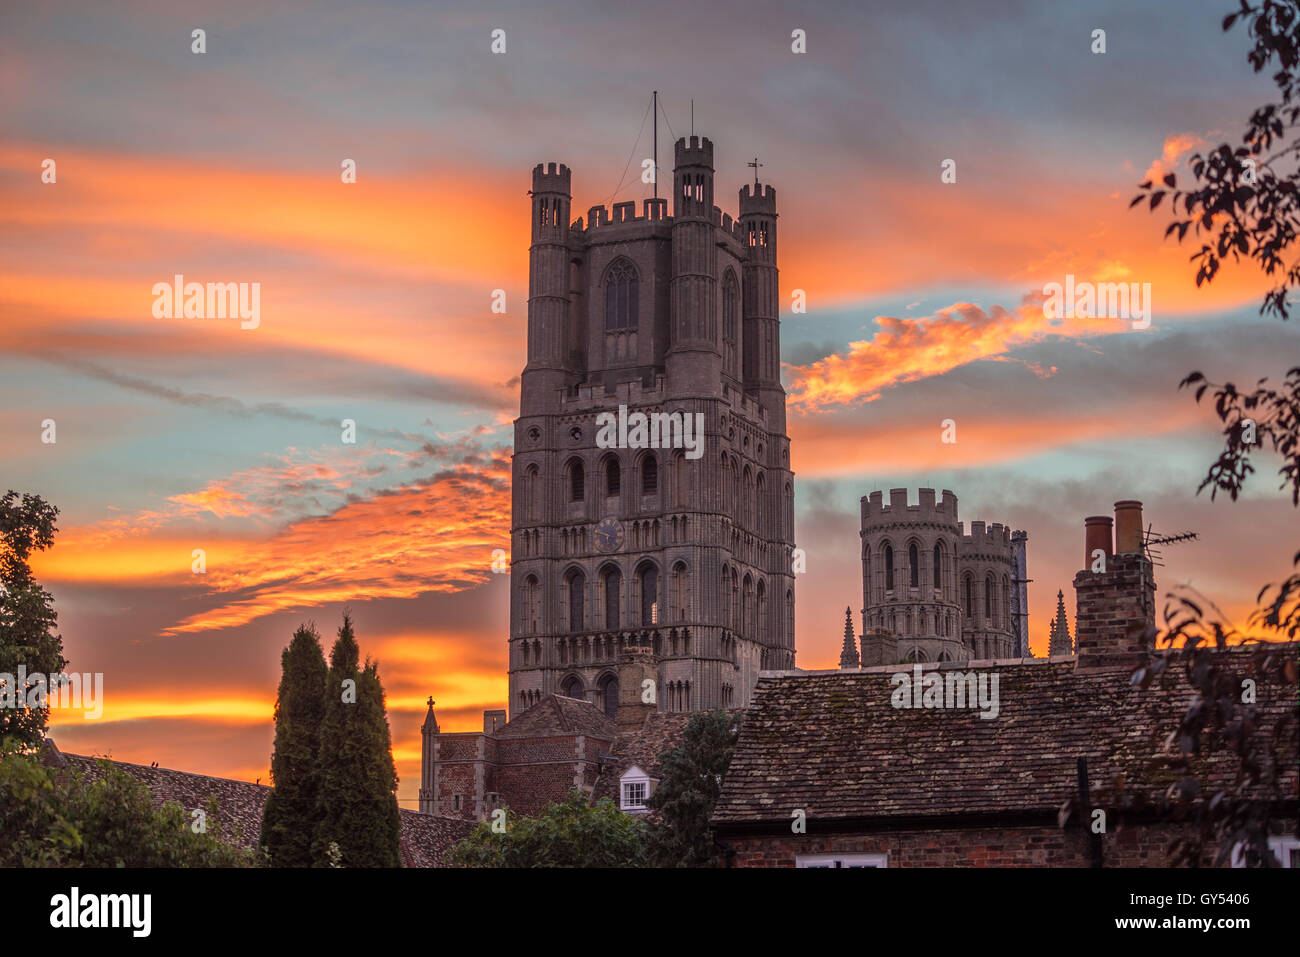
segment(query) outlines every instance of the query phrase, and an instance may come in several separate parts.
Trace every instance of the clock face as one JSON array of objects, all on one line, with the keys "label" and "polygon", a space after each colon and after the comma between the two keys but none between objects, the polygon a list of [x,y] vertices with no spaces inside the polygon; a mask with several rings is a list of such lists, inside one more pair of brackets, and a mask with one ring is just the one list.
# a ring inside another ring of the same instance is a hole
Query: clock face
[{"label": "clock face", "polygon": [[617,518],[607,517],[599,522],[594,531],[594,541],[597,548],[602,552],[607,553],[617,551],[622,547],[624,540],[624,526]]}]

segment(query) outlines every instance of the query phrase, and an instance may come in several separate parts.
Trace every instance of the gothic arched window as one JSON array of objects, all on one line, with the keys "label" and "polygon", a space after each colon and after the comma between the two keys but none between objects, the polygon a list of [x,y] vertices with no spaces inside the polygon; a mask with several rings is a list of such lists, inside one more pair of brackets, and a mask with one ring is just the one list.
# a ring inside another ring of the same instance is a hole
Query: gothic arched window
[{"label": "gothic arched window", "polygon": [[574,632],[583,630],[585,626],[585,578],[580,571],[575,571],[569,574],[568,583],[569,631]]},{"label": "gothic arched window", "polygon": [[525,470],[524,478],[523,513],[522,517],[524,521],[536,521],[539,517],[539,469],[537,465],[531,465]]},{"label": "gothic arched window", "polygon": [[745,637],[752,640],[754,636],[754,591],[752,577],[746,573],[742,582],[741,629]]},{"label": "gothic arched window", "polygon": [[737,359],[739,324],[739,305],[740,301],[739,286],[734,271],[729,268],[724,276],[722,286],[723,332],[724,371],[730,373],[733,377],[737,375]]},{"label": "gothic arched window", "polygon": [[933,579],[932,586],[936,591],[940,590],[942,585],[942,577],[943,551],[940,544],[936,543],[933,550],[933,570],[932,575]]},{"label": "gothic arched window", "polygon": [[640,569],[641,625],[652,625],[657,624],[658,614],[657,569],[652,565],[647,564]]},{"label": "gothic arched window", "polygon": [[642,462],[642,495],[648,495],[657,493],[658,477],[657,461],[653,455],[646,455]]},{"label": "gothic arched window", "polygon": [[522,626],[525,632],[535,634],[538,630],[538,622],[540,606],[539,600],[540,594],[539,582],[536,576],[530,575],[524,580],[523,589],[523,617]]},{"label": "gothic arched window", "polygon": [[610,630],[617,630],[620,626],[620,607],[621,573],[617,567],[612,567],[605,572],[604,580],[605,627]]},{"label": "gothic arched window", "polygon": [[884,548],[885,580],[885,587],[887,591],[894,589],[894,573],[893,550],[891,545],[886,544]]},{"label": "gothic arched window", "polygon": [[971,620],[973,625],[973,615],[972,598],[973,585],[971,576],[969,574],[963,577],[962,588],[962,596],[964,612],[968,620]]},{"label": "gothic arched window", "polygon": [[672,584],[672,605],[670,612],[676,621],[684,621],[688,619],[688,606],[689,602],[687,566],[683,562],[679,562],[673,567]]},{"label": "gothic arched window", "polygon": [[617,331],[636,328],[638,319],[638,275],[635,267],[628,259],[620,258],[612,263],[605,273],[605,331]]},{"label": "gothic arched window", "polygon": [[987,576],[985,583],[985,588],[984,599],[985,603],[984,614],[985,618],[996,624],[997,618],[995,610],[993,580],[991,576]]},{"label": "gothic arched window", "polygon": [[568,464],[570,501],[575,502],[585,501],[585,470],[581,460],[575,459]]},{"label": "gothic arched window", "polygon": [[908,554],[909,572],[909,587],[914,588],[919,588],[919,556],[917,547],[915,543],[909,546]]},{"label": "gothic arched window", "polygon": [[871,604],[874,590],[871,578],[872,571],[871,567],[869,547],[864,543],[862,555],[863,567],[864,604]]},{"label": "gothic arched window", "polygon": [[608,718],[615,719],[618,706],[619,688],[617,678],[611,674],[603,678],[599,686],[599,691],[602,707]]},{"label": "gothic arched window", "polygon": [[582,700],[586,699],[582,681],[578,676],[569,676],[563,683],[561,687],[561,692],[562,696]]}]

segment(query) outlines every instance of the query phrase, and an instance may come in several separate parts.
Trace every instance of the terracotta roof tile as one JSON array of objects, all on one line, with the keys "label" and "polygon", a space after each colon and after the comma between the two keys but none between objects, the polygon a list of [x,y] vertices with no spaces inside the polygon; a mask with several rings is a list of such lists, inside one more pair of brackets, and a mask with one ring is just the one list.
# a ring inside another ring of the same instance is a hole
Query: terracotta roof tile
[{"label": "terracotta roof tile", "polygon": [[[1073,658],[1049,661],[980,663],[973,670],[999,674],[999,715],[982,720],[977,709],[906,709],[891,707],[892,675],[908,666],[816,673],[765,673],[760,676],[713,819],[719,825],[789,820],[793,810],[802,808],[809,818],[852,819],[1055,811],[1076,791],[1076,758],[1087,755],[1091,787],[1108,786],[1121,774],[1133,785],[1145,782],[1147,798],[1155,798],[1182,776],[1163,749],[1164,738],[1176,725],[1192,694],[1181,672],[1169,675],[1168,687],[1133,688],[1128,670],[1079,672]],[[1269,686],[1257,675],[1258,703],[1269,721],[1295,706],[1296,687]],[[1199,769],[1218,781],[1231,781],[1236,764],[1221,750]],[[1282,771],[1286,795],[1296,797],[1296,742],[1291,740],[1289,768]],[[1233,649],[1221,653],[1237,655],[1242,676],[1254,674],[1252,652]],[[939,674],[971,666],[948,665]]]},{"label": "terracotta roof tile", "polygon": [[551,694],[543,698],[536,704],[516,716],[496,732],[496,737],[519,738],[579,734],[602,738],[613,741],[616,735],[615,723],[601,710],[587,701]]},{"label": "terracotta roof tile", "polygon": [[[156,806],[173,800],[184,809],[206,808],[210,798],[216,798],[221,837],[227,844],[244,849],[255,849],[259,840],[263,810],[271,788],[265,785],[109,760],[108,764],[132,776],[149,788]],[[401,808],[401,851],[404,867],[440,867],[447,851],[474,828],[473,822],[424,814]],[[47,738],[42,758],[50,765],[75,769],[95,779],[103,776],[102,759],[62,752]]]}]

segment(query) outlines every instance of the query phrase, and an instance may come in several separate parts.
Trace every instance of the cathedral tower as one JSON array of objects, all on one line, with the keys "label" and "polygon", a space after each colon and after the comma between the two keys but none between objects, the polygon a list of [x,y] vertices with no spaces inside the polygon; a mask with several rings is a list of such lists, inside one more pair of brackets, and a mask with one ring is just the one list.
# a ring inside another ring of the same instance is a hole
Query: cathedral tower
[{"label": "cathedral tower", "polygon": [[[709,139],[695,136],[676,142],[671,216],[665,199],[600,206],[569,223],[570,171],[562,165],[537,166],[533,172],[527,362],[523,372],[512,469],[512,538],[509,706],[513,715],[551,692],[588,700],[617,717],[620,701],[641,700],[619,685],[629,660],[654,675],[654,705],[660,710],[687,711],[747,705],[758,671],[794,665],[792,548],[793,484],[780,380],[775,190],[760,184],[740,190],[738,222],[714,205],[714,149]],[[637,431],[637,416],[652,424]]]},{"label": "cathedral tower", "polygon": [[1014,533],[1001,523],[971,522],[969,534],[958,518],[958,501],[953,492],[944,489],[936,502],[935,489],[919,488],[917,504],[909,504],[907,488],[890,489],[888,504],[879,490],[861,498],[861,525],[863,584],[863,630],[861,659],[863,666],[904,661],[963,661],[973,659],[1002,659],[1021,656],[1013,620],[1018,605],[1013,587],[1025,560],[1023,532]]}]

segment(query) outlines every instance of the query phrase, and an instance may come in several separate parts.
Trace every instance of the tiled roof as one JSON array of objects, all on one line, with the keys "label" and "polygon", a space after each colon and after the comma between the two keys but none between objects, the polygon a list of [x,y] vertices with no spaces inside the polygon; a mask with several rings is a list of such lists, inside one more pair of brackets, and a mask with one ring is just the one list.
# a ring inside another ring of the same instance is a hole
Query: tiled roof
[{"label": "tiled roof", "polygon": [[536,704],[516,716],[496,732],[497,737],[519,738],[577,734],[613,740],[616,734],[615,723],[601,710],[587,701],[551,694],[543,698]]},{"label": "tiled roof", "polygon": [[[176,801],[187,814],[198,808],[206,809],[210,799],[216,798],[216,818],[219,823],[221,841],[246,850],[255,850],[259,840],[264,804],[272,788],[259,784],[108,760],[109,765],[125,772],[145,785],[151,792],[155,805]],[[60,752],[68,767],[81,772],[93,781],[103,777],[103,759],[64,752]],[[47,749],[53,747],[52,739],[47,739]]]},{"label": "tiled roof", "polygon": [[[1183,776],[1164,749],[1164,738],[1175,728],[1193,693],[1180,672],[1169,675],[1168,687],[1133,688],[1128,670],[1078,672],[1073,657],[1047,661],[981,662],[943,666],[938,673],[964,669],[999,674],[1000,711],[995,719],[981,719],[978,709],[907,709],[891,707],[892,675],[908,666],[814,673],[766,673],[760,676],[713,819],[716,825],[790,821],[793,810],[802,809],[809,818],[852,820],[1057,811],[1077,790],[1077,757],[1086,755],[1091,787],[1110,786],[1119,776],[1151,800]],[[1296,703],[1296,689],[1254,674],[1253,656],[1247,650],[1229,650],[1238,672],[1259,682],[1258,705],[1270,725]],[[1229,784],[1236,772],[1233,756],[1220,749],[1209,764],[1199,759],[1193,770]],[[1293,736],[1283,769],[1284,795],[1296,798],[1296,744]]]},{"label": "tiled roof", "polygon": [[[149,788],[156,805],[174,801],[184,809],[206,808],[210,799],[215,796],[221,839],[230,845],[249,850],[256,848],[259,840],[263,808],[272,788],[265,785],[109,760],[108,764],[132,776]],[[401,853],[404,867],[439,867],[447,851],[474,828],[473,822],[424,814],[401,808]],[[49,765],[75,769],[95,780],[103,776],[102,759],[61,752],[48,737],[41,758]]]},{"label": "tiled roof", "polygon": [[423,868],[442,867],[446,855],[454,845],[469,835],[476,822],[431,815],[408,809],[401,809],[401,854],[404,867],[418,867]]},{"label": "tiled roof", "polygon": [[[619,799],[618,778],[634,765],[654,779],[660,776],[660,756],[665,752],[680,745],[687,724],[692,715],[684,712],[650,712],[640,728],[633,732],[620,734],[612,747],[612,753],[619,761],[604,766],[593,793],[593,798],[609,797],[617,803]],[[730,709],[726,713],[738,718],[745,713],[738,709]]]}]

